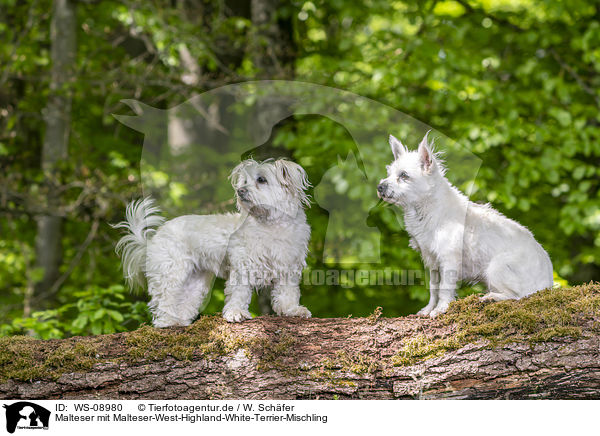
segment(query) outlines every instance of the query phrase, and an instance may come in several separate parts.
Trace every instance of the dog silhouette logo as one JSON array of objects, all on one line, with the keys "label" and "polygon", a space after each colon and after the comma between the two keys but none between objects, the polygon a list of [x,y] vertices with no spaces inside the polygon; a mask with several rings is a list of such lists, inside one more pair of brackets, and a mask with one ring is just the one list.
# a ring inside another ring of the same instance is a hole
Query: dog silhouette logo
[{"label": "dog silhouette logo", "polygon": [[6,428],[9,433],[14,433],[17,428],[22,429],[48,429],[51,412],[43,407],[31,402],[22,401],[8,405],[4,405],[6,416]]},{"label": "dog silhouette logo", "polygon": [[[181,215],[200,210],[225,212],[227,205],[233,205],[227,175],[240,161],[251,157],[261,160],[283,157],[297,158],[309,175],[314,188],[313,218],[327,225],[326,231],[313,232],[313,258],[331,266],[381,263],[381,240],[388,237],[390,227],[399,230],[403,224],[401,213],[393,208],[384,208],[377,201],[376,187],[389,160],[388,132],[394,132],[409,141],[420,139],[431,127],[391,107],[357,94],[335,88],[300,81],[265,80],[230,84],[204,92],[168,109],[156,108],[135,100],[121,100],[135,115],[113,115],[119,122],[145,135],[140,161],[140,178],[144,196],[151,193],[154,197],[171,199],[168,215]],[[473,186],[482,161],[470,149],[434,131],[440,149],[447,151],[445,158],[451,181],[457,187]],[[329,124],[314,123],[298,117],[311,117]],[[299,130],[286,130],[300,121]],[[380,231],[383,224],[386,234]]]}]

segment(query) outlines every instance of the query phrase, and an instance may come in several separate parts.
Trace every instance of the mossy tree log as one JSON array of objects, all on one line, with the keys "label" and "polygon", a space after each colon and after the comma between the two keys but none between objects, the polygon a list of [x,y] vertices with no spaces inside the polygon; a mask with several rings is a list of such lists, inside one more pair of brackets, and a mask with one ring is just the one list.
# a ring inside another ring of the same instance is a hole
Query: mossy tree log
[{"label": "mossy tree log", "polygon": [[265,316],[239,324],[229,324],[216,317],[202,317],[189,328],[155,329],[147,326],[133,332],[86,338],[40,341],[22,337],[0,339],[0,397],[38,399],[300,399],[308,398],[423,399],[459,398],[470,399],[579,398],[600,399],[600,286],[592,284],[573,288],[543,291],[524,300],[485,304],[473,296],[453,304],[449,313],[435,320],[413,316],[385,319],[378,310],[370,318],[302,319]]}]

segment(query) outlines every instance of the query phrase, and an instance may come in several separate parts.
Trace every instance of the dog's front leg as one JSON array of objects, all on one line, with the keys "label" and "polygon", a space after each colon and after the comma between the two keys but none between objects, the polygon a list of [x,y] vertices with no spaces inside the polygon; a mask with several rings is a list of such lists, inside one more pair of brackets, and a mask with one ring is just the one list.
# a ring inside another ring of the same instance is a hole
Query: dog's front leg
[{"label": "dog's front leg", "polygon": [[232,283],[229,279],[224,289],[225,299],[225,303],[222,315],[224,319],[230,322],[239,322],[253,318],[248,309],[252,296],[252,288],[247,284],[242,284]]},{"label": "dog's front leg", "polygon": [[456,299],[456,285],[458,278],[458,267],[452,263],[440,264],[440,280],[438,292],[438,301],[436,307],[430,312],[429,316],[433,318],[447,311],[450,303]]},{"label": "dog's front leg", "polygon": [[424,316],[428,315],[436,308],[438,301],[438,294],[439,290],[440,276],[439,267],[434,268],[430,268],[430,281],[429,285],[430,297],[428,304],[417,313],[417,315]]},{"label": "dog's front leg", "polygon": [[272,307],[276,314],[280,316],[291,316],[309,318],[311,317],[311,312],[305,307],[299,304],[300,296],[300,290],[298,284],[291,284],[275,283],[271,293],[271,301]]}]

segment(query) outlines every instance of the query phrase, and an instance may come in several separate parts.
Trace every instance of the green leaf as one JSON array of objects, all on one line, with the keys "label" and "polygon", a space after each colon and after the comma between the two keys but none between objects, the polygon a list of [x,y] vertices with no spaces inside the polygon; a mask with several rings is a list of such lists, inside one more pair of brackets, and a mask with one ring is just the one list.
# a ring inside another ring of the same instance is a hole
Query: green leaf
[{"label": "green leaf", "polygon": [[84,314],[85,315],[81,315],[72,322],[72,327],[73,327],[78,330],[83,330],[87,324],[88,322],[88,316]]},{"label": "green leaf", "polygon": [[93,315],[92,318],[94,321],[99,319],[103,317],[106,312],[107,311],[103,308],[99,308],[101,309],[96,310]]},{"label": "green leaf", "polygon": [[97,335],[103,334],[102,333],[102,326],[101,322],[97,321],[94,321],[91,326],[91,330],[92,334]]},{"label": "green leaf", "polygon": [[124,318],[122,314],[116,311],[112,310],[111,309],[108,313],[112,319],[113,319],[118,322],[123,322]]},{"label": "green leaf", "polygon": [[549,114],[558,120],[561,126],[565,127],[570,125],[572,120],[571,114],[565,110],[559,108],[553,107],[549,109]]}]

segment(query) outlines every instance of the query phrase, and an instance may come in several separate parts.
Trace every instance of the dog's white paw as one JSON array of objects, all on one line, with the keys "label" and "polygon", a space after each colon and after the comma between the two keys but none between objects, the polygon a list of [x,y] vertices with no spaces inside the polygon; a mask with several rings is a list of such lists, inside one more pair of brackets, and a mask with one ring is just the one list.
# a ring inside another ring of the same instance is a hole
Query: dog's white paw
[{"label": "dog's white paw", "polygon": [[429,313],[429,317],[434,318],[435,318],[444,312],[434,309]]},{"label": "dog's white paw", "polygon": [[281,315],[285,316],[296,317],[310,318],[312,316],[310,311],[305,307],[300,305],[293,307],[286,310],[282,311]]},{"label": "dog's white paw", "polygon": [[508,299],[515,298],[512,296],[508,296],[500,293],[494,292],[490,292],[478,298],[480,299],[478,300],[485,303],[490,302],[496,302],[503,301]]},{"label": "dog's white paw", "polygon": [[241,322],[247,319],[251,319],[252,317],[248,310],[241,309],[237,308],[230,308],[228,309],[224,309],[222,315],[225,320],[229,322]]},{"label": "dog's white paw", "polygon": [[427,316],[434,310],[434,306],[427,305],[418,312],[417,313],[418,316]]},{"label": "dog's white paw", "polygon": [[449,304],[450,303],[444,303],[440,304],[437,304],[439,305],[429,313],[430,318],[435,318],[444,313],[448,310]]},{"label": "dog's white paw", "polygon": [[153,326],[156,328],[161,328],[181,326],[186,326],[190,325],[193,319],[182,319],[172,315],[162,310],[156,309],[153,318]]},{"label": "dog's white paw", "polygon": [[495,298],[488,293],[489,294],[484,295],[480,297],[479,296],[479,301],[482,302],[486,303],[487,302],[492,302],[496,301]]},{"label": "dog's white paw", "polygon": [[170,320],[157,319],[153,321],[153,326],[156,328],[179,327],[177,326],[187,326],[191,324],[191,322],[189,322],[181,320],[176,321]]}]

